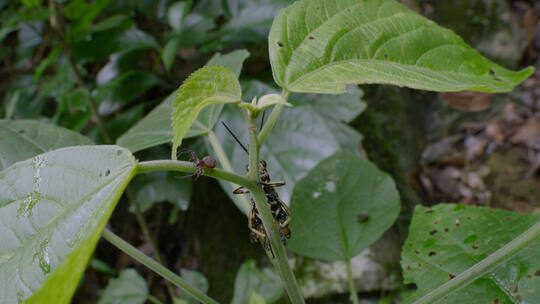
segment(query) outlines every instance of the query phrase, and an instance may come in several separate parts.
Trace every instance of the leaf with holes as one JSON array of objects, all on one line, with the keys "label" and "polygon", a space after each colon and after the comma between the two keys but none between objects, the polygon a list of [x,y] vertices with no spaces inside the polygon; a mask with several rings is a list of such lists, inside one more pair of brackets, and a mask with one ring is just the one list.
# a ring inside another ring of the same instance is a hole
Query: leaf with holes
[{"label": "leaf with holes", "polygon": [[533,73],[534,68],[530,67],[518,72],[509,71],[485,58],[451,31],[438,26],[431,21],[409,10],[403,5],[391,0],[301,0],[283,10],[274,20],[269,37],[270,56],[275,82],[292,92],[304,92],[342,94],[345,84],[376,83],[384,83],[432,91],[454,91],[467,90],[487,92],[508,92]]},{"label": "leaf with holes", "polygon": [[36,121],[28,120],[0,120],[0,170],[8,167],[18,161],[24,160],[45,152],[63,147],[83,145],[93,145],[92,141],[86,137],[70,130],[53,125]]},{"label": "leaf with holes", "polygon": [[[166,98],[162,103],[153,110],[144,118],[132,127],[117,140],[117,144],[127,148],[133,152],[138,151],[171,141],[173,137],[173,131],[171,125],[171,114],[173,110],[174,93]],[[221,112],[223,105],[219,104],[215,104],[206,107],[200,112],[195,121],[184,136],[184,138],[200,136],[206,133],[213,128]],[[207,65],[219,65],[227,67],[238,77],[240,74],[244,60],[250,55],[246,50],[237,50],[224,55],[217,53],[210,59]]]},{"label": "leaf with holes", "polygon": [[184,136],[197,117],[200,111],[206,106],[214,104],[236,103],[241,101],[241,89],[237,77],[229,70],[222,66],[207,66],[196,71],[186,80],[178,90],[174,100],[172,120],[173,134],[173,141],[172,158],[176,160],[176,155],[177,147],[181,145]]},{"label": "leaf with holes", "polygon": [[[403,269],[405,283],[414,283],[418,288],[409,300],[417,299],[466,270],[518,236],[540,220],[540,215],[534,214],[524,215],[502,210],[479,207],[449,204],[441,204],[430,208],[419,206],[415,209],[407,241],[403,247],[401,264]],[[537,241],[487,274],[465,287],[452,293],[449,298],[440,300],[437,304],[488,303],[506,304],[511,303],[537,303],[540,298],[540,257],[540,241]]]},{"label": "leaf with holes", "polygon": [[135,269],[123,269],[117,278],[110,279],[107,286],[103,291],[97,304],[144,304],[148,296],[148,288],[146,282],[143,277],[140,276]]},{"label": "leaf with holes", "polygon": [[369,161],[347,153],[337,153],[322,161],[314,168],[303,179],[296,183],[291,200],[291,211],[293,215],[290,225],[292,236],[288,247],[297,254],[330,261],[351,259],[378,239],[396,220],[400,209],[399,196],[393,179],[387,174],[381,171]]},{"label": "leaf with holes", "polygon": [[89,259],[105,225],[124,189],[135,173],[136,162],[130,152],[118,146],[82,146],[63,148],[38,155],[25,161],[19,162],[0,172],[0,263],[0,303],[69,303]]}]

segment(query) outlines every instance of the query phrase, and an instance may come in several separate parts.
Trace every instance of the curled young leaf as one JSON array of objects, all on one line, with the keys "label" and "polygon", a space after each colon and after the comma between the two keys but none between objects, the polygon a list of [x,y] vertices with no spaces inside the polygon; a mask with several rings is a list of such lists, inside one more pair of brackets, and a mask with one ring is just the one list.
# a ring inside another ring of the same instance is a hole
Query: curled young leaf
[{"label": "curled young leaf", "polygon": [[197,117],[200,111],[207,105],[223,103],[235,103],[241,101],[241,89],[237,78],[233,72],[222,66],[213,65],[202,68],[198,70],[189,77],[179,89],[174,100],[174,107],[172,119],[172,124],[174,133],[173,140],[172,158],[176,160],[176,154],[177,148],[181,143],[184,136]]},{"label": "curled young leaf", "polygon": [[432,91],[456,91],[467,90],[487,92],[503,92],[511,90],[530,75],[534,69],[530,67],[518,72],[509,71],[485,58],[454,33],[415,13],[393,0],[301,0],[283,10],[274,20],[269,37],[270,57],[275,81],[282,87],[292,92],[303,92],[343,94],[345,84],[375,83],[384,83]]}]

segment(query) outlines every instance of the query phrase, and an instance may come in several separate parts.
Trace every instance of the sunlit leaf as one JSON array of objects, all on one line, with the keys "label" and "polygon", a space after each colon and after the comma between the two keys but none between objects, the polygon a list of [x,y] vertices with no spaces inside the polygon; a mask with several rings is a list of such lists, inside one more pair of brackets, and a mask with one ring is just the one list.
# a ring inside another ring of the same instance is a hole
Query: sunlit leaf
[{"label": "sunlit leaf", "polygon": [[83,145],[92,145],[93,143],[90,139],[78,133],[59,127],[50,124],[29,120],[0,120],[0,170],[8,167],[15,162],[28,159],[38,154],[63,147]]},{"label": "sunlit leaf", "polygon": [[[136,124],[126,133],[119,138],[117,142],[118,144],[127,148],[134,152],[154,146],[172,141],[173,135],[171,124],[171,114],[173,110],[174,93],[166,98],[162,103],[153,110],[143,119]],[[221,112],[223,105],[215,104],[204,108],[199,114],[196,120],[184,136],[184,138],[199,136],[211,130],[217,121]],[[211,58],[207,65],[219,65],[227,67],[238,77],[242,68],[243,61],[250,55],[246,50],[237,50],[224,55],[218,53]]]},{"label": "sunlit leaf", "polygon": [[385,83],[419,89],[438,91],[453,91],[468,90],[488,92],[503,92],[511,90],[530,75],[535,70],[531,67],[518,72],[509,71],[483,57],[475,50],[464,43],[462,39],[451,31],[438,26],[431,21],[409,10],[403,5],[393,0],[301,0],[281,12],[274,20],[269,38],[270,56],[275,81],[282,87],[292,92],[343,93],[345,84],[374,83]]},{"label": "sunlit leaf", "polygon": [[296,183],[291,200],[291,211],[293,215],[290,225],[292,236],[288,246],[293,251],[298,254],[325,260],[347,260],[352,258],[368,247],[380,237],[396,220],[400,209],[399,195],[393,180],[389,175],[381,171],[369,161],[347,153],[337,153],[322,161],[302,179]]},{"label": "sunlit leaf", "polygon": [[[232,300],[232,304],[270,303],[276,302],[281,296],[283,292],[283,286],[277,273],[272,268],[265,268],[261,270],[257,268],[255,260],[248,260],[241,265],[235,280],[234,295]],[[258,300],[253,302],[256,298]]]},{"label": "sunlit leaf", "polygon": [[120,272],[118,278],[112,278],[100,297],[98,304],[144,304],[148,296],[148,288],[145,280],[139,275],[135,269],[125,269]]},{"label": "sunlit leaf", "polygon": [[[409,235],[402,252],[402,265],[405,283],[414,283],[418,288],[409,300],[416,299],[460,274],[518,236],[540,220],[540,215],[536,214],[523,215],[503,210],[471,206],[448,204],[441,204],[430,208],[418,206],[415,210],[409,230]],[[437,304],[488,303],[510,304],[521,303],[536,303],[540,297],[540,255],[540,240],[532,244],[481,278],[453,293],[449,297],[436,302]]]},{"label": "sunlit leaf", "polygon": [[63,148],[38,155],[25,161],[19,162],[0,172],[0,244],[0,289],[0,303],[6,303],[50,303],[69,303],[75,289],[105,225],[124,189],[134,174],[136,162],[130,152],[118,146],[82,146]]}]

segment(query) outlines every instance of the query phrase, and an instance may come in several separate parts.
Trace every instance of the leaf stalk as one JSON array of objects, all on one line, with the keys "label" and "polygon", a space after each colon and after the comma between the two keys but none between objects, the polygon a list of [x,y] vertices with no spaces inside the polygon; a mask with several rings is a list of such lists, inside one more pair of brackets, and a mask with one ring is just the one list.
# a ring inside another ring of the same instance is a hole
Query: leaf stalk
[{"label": "leaf stalk", "polygon": [[[277,121],[281,113],[285,107],[286,106],[286,102],[285,103],[281,104],[277,104],[273,109],[267,120],[257,137],[257,147],[260,148],[264,142],[269,133]],[[287,101],[288,98],[290,94],[290,92],[285,89],[283,89],[282,94],[281,94],[284,100]]]},{"label": "leaf stalk", "polygon": [[355,304],[359,304],[359,301],[354,281],[352,274],[351,265],[350,259],[347,259],[345,263],[346,263],[346,269],[348,280],[349,287],[350,291],[350,295],[353,303]]}]

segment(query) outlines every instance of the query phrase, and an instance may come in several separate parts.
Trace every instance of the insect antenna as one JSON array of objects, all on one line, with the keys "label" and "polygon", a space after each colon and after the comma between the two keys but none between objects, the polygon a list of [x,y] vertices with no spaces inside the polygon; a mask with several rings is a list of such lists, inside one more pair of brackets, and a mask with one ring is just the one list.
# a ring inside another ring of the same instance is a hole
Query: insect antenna
[{"label": "insect antenna", "polygon": [[262,117],[260,126],[259,131],[262,130],[264,124],[265,116],[265,111],[262,112]]},{"label": "insect antenna", "polygon": [[221,122],[223,125],[231,135],[241,147],[249,156],[249,153],[247,149],[241,142],[228,126],[222,121]]}]

